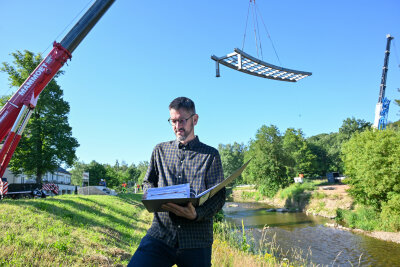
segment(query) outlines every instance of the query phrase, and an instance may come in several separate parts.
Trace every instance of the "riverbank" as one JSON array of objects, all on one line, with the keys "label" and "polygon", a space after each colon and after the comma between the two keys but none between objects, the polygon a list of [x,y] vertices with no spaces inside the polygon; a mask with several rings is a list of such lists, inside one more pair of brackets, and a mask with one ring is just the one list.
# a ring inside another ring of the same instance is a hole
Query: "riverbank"
[{"label": "riverbank", "polygon": [[[281,198],[279,192],[272,198],[262,197],[253,187],[249,186],[237,187],[232,190],[232,201],[237,202],[257,202],[264,203],[277,208],[282,208],[291,211],[299,211],[318,216],[334,219],[336,216],[337,209],[352,210],[354,203],[350,195],[347,193],[348,185],[342,184],[335,184],[333,185],[323,185],[317,186],[317,189],[311,192],[307,191],[298,194],[294,197]],[[394,242],[400,244],[400,232],[367,231],[359,229],[348,228],[336,223],[332,224],[327,224],[328,227],[333,227],[348,231],[365,234],[365,235],[385,241]]]},{"label": "riverbank", "polygon": [[[142,194],[119,194],[118,196],[98,195],[65,195],[40,199],[1,200],[0,226],[3,233],[0,237],[0,266],[126,266],[149,227],[154,214],[147,212],[141,202]],[[213,266],[283,266],[287,262],[282,262],[269,254],[261,255],[249,253],[242,248],[237,242],[232,245],[226,242],[227,236],[232,232],[227,230],[226,235],[216,232],[213,247],[213,255],[212,262]]]}]

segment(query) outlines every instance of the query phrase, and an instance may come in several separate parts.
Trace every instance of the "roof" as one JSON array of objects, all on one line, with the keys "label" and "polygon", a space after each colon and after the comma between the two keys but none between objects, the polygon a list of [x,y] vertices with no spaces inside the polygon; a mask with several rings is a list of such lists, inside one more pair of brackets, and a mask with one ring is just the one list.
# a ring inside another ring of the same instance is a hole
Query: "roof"
[{"label": "roof", "polygon": [[68,172],[68,171],[61,167],[57,167],[59,168],[55,171],[57,172],[71,175],[72,174]]}]

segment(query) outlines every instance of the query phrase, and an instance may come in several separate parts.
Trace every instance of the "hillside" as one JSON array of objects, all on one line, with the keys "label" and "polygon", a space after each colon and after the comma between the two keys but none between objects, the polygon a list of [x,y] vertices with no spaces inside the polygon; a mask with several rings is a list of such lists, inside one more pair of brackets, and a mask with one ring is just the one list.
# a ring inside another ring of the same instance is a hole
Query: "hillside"
[{"label": "hillside", "polygon": [[12,200],[4,200],[0,202],[1,211],[0,218],[0,224],[2,231],[0,238],[0,265],[19,266],[126,266],[150,223],[151,215],[139,207],[141,196],[132,194],[123,196],[95,196],[65,195],[52,198],[40,199]]}]

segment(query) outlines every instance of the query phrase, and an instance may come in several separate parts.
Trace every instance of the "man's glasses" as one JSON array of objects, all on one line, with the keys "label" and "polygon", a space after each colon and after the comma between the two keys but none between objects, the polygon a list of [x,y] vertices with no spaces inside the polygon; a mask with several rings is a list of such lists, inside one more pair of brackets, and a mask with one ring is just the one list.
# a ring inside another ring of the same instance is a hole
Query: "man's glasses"
[{"label": "man's glasses", "polygon": [[168,121],[172,126],[175,126],[179,121],[179,124],[186,124],[187,121],[195,115],[196,115],[195,113],[193,114],[189,117],[185,119],[173,119],[169,118]]}]

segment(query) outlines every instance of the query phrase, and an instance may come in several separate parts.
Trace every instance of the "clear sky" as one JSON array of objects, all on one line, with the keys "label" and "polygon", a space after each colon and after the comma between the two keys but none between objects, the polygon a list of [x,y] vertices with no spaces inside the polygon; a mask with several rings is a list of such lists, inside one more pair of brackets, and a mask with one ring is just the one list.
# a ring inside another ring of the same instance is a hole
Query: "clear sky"
[{"label": "clear sky", "polygon": [[[80,146],[77,151],[78,158],[89,164],[91,160],[112,164],[117,160],[130,164],[149,159],[152,149],[158,143],[175,138],[168,121],[168,103],[177,96],[187,96],[194,100],[200,118],[195,130],[201,141],[213,146],[236,142],[247,143],[261,126],[275,124],[283,133],[288,127],[301,128],[307,137],[322,133],[336,132],[345,118],[352,117],[373,122],[375,106],[378,99],[387,33],[395,37],[391,50],[386,95],[392,101],[389,113],[389,121],[400,120],[399,109],[392,99],[400,99],[397,89],[400,85],[400,0],[386,0],[322,1],[318,0],[290,1],[256,0],[259,10],[272,39],[280,60],[278,61],[263,25],[259,20],[264,61],[287,68],[313,72],[312,76],[295,83],[280,82],[252,76],[221,66],[221,78],[215,78],[215,62],[210,59],[211,55],[223,56],[242,46],[249,0],[203,0],[199,1],[165,0],[140,1],[132,0],[117,0],[74,52],[72,60],[63,69],[66,73],[57,80],[71,106],[69,121]],[[63,32],[79,13],[90,1],[42,0],[35,1],[21,0],[0,0],[0,62],[11,62],[10,53],[20,50],[49,53],[53,40],[61,41],[67,31]],[[250,15],[244,51],[257,57],[254,39],[252,18]],[[0,72],[0,94],[10,94],[15,89],[9,89],[7,76]]]}]

